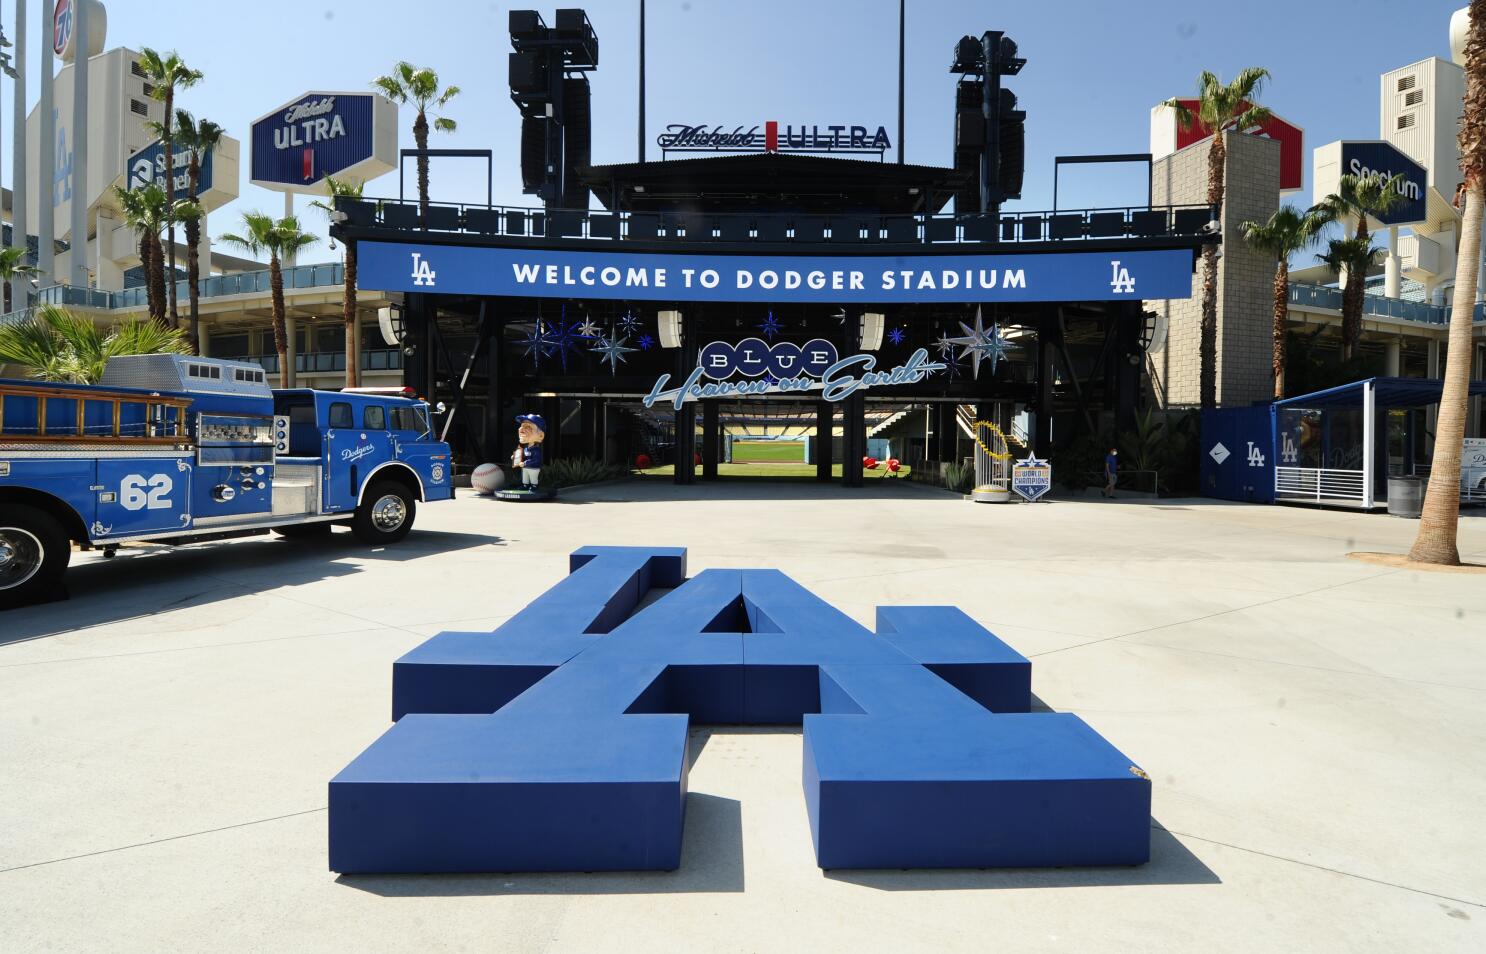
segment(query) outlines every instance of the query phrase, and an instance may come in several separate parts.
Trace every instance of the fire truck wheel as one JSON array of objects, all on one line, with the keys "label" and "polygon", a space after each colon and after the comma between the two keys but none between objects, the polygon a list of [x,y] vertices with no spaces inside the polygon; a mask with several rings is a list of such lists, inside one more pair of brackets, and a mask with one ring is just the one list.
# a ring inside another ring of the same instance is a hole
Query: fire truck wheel
[{"label": "fire truck wheel", "polygon": [[67,535],[59,523],[46,513],[28,505],[0,505],[0,606],[24,605],[56,585],[70,562],[71,550]]},{"label": "fire truck wheel", "polygon": [[332,525],[328,520],[310,523],[286,525],[274,528],[275,533],[286,538],[297,539],[321,539],[330,535]]},{"label": "fire truck wheel", "polygon": [[393,543],[402,540],[412,528],[416,512],[416,500],[402,483],[383,481],[368,486],[352,522],[353,533],[364,543],[375,545]]}]

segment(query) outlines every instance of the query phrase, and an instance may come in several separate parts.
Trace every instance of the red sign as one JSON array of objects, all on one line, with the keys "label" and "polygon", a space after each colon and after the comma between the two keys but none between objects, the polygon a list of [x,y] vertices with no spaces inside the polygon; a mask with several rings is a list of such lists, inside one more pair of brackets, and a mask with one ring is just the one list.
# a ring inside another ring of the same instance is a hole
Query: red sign
[{"label": "red sign", "polygon": [[[1302,189],[1304,159],[1303,130],[1277,116],[1273,117],[1248,132],[1280,142],[1280,191],[1296,191]],[[1178,150],[1211,137],[1211,132],[1195,116],[1199,100],[1182,98],[1177,101],[1195,115],[1190,128],[1183,129],[1175,114],[1175,110],[1170,111],[1171,121],[1176,124],[1174,147]],[[1242,108],[1247,109],[1250,104],[1244,103]]]}]

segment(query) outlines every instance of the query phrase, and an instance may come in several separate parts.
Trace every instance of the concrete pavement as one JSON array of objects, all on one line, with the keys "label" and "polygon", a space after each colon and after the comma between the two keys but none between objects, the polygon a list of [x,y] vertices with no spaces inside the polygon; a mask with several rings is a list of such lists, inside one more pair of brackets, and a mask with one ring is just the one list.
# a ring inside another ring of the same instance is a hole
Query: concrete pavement
[{"label": "concrete pavement", "polygon": [[[1384,516],[1187,501],[976,505],[904,482],[849,492],[802,483],[683,488],[641,480],[574,492],[555,504],[523,506],[470,497],[420,510],[418,531],[399,547],[366,551],[340,530],[326,542],[262,539],[77,559],[70,602],[0,614],[0,950],[223,950],[780,951],[972,950],[1471,951],[1486,949],[1486,652],[1486,586],[1481,577],[1400,570],[1346,560],[1348,550],[1405,550],[1416,525]],[[565,573],[567,552],[586,544],[688,545],[691,567],[776,566],[870,627],[877,603],[956,603],[1033,660],[1033,690],[1047,707],[1079,714],[1153,776],[1153,862],[1141,868],[907,872],[821,871],[814,864],[800,783],[799,729],[695,728],[683,866],[675,873],[338,878],[325,869],[326,782],[389,724],[391,661],[438,630],[492,628]],[[1462,551],[1486,562],[1486,518],[1463,521]]]}]

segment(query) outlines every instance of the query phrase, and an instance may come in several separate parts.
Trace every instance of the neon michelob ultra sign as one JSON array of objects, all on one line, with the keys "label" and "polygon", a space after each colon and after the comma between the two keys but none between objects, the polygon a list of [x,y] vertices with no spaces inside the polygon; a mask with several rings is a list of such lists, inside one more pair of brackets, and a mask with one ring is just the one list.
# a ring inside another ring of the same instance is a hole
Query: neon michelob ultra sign
[{"label": "neon michelob ultra sign", "polygon": [[877,356],[863,353],[840,359],[835,345],[822,339],[813,339],[801,346],[788,342],[766,343],[756,337],[733,344],[715,340],[700,350],[698,364],[680,386],[667,388],[672,376],[663,373],[642,401],[647,408],[666,401],[678,410],[687,402],[701,399],[815,392],[824,400],[837,403],[859,390],[881,386],[917,384],[930,374],[946,369],[946,364],[930,361],[927,349],[917,349],[904,363],[884,372],[876,370]]}]

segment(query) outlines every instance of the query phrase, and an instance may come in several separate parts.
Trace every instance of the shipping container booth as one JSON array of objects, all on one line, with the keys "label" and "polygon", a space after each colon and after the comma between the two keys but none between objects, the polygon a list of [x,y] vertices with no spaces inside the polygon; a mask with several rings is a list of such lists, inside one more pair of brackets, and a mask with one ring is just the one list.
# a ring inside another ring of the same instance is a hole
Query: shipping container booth
[{"label": "shipping container booth", "polygon": [[[1437,379],[1377,377],[1274,402],[1274,501],[1284,503],[1298,503],[1371,509],[1387,506],[1389,477],[1428,477],[1429,471],[1433,416],[1428,412],[1440,402],[1443,382]],[[1462,502],[1486,502],[1486,473],[1465,465],[1462,474]],[[1471,383],[1470,394],[1486,394],[1486,380]]]}]

